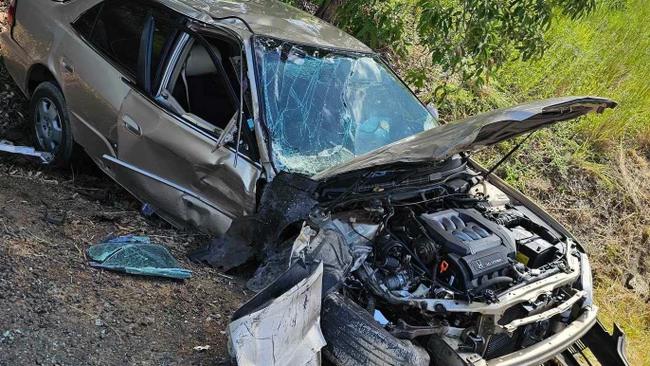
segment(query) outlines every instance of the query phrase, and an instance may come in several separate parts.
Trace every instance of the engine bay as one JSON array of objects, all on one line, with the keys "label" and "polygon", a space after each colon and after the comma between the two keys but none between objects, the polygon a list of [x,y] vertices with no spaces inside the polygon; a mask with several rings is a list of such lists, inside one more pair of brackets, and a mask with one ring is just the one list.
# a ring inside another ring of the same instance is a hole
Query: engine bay
[{"label": "engine bay", "polygon": [[[398,338],[413,340],[427,338],[426,348],[439,350],[443,348],[491,359],[536,343],[570,322],[573,315],[588,299],[585,289],[579,282],[581,255],[571,240],[555,230],[524,205],[512,199],[468,166],[461,156],[423,175],[399,176],[399,183],[382,175],[373,184],[371,172],[357,179],[349,191],[326,188],[320,190],[321,205],[313,210],[304,229],[312,236],[303,243],[310,257],[324,259],[325,266],[337,267],[336,278],[342,285],[341,292],[382,321],[385,328]],[[350,251],[345,256],[328,246],[313,244],[323,242],[323,235],[334,237]]]}]

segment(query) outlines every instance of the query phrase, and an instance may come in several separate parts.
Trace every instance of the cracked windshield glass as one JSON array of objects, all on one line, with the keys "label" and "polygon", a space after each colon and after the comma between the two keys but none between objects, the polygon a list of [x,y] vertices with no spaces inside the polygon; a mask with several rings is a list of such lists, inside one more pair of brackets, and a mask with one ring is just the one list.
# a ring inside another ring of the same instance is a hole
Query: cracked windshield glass
[{"label": "cracked windshield glass", "polygon": [[427,109],[395,75],[374,55],[325,50],[274,39],[258,37],[255,42],[262,88],[264,112],[271,139],[274,160],[277,167],[282,170],[312,175],[339,164],[347,162],[355,157],[396,141],[434,127],[437,123]]}]

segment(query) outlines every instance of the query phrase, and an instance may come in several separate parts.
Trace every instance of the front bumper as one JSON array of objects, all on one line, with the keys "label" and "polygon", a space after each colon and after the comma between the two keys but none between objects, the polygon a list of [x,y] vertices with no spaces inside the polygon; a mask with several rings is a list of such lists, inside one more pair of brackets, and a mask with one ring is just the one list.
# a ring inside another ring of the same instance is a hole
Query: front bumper
[{"label": "front bumper", "polygon": [[487,364],[490,366],[516,366],[539,365],[572,346],[576,342],[588,332],[597,322],[597,306],[592,306],[585,309],[583,313],[563,330],[546,339],[526,348],[510,354],[490,360]]},{"label": "front bumper", "polygon": [[[538,365],[567,350],[570,352],[564,354],[565,357],[571,357],[585,349],[589,349],[601,365],[614,366],[630,366],[625,354],[625,336],[621,329],[615,324],[611,336],[596,318],[597,308],[593,305],[562,331],[534,345],[521,350],[489,361],[487,366]],[[575,358],[575,364],[579,364]]]},{"label": "front bumper", "polygon": [[626,343],[624,334],[617,324],[614,324],[613,332],[610,336],[602,324],[598,321],[582,338],[580,342],[577,342],[575,346],[580,349],[587,348],[592,352],[601,365],[616,366],[630,366],[625,354],[625,349]]}]

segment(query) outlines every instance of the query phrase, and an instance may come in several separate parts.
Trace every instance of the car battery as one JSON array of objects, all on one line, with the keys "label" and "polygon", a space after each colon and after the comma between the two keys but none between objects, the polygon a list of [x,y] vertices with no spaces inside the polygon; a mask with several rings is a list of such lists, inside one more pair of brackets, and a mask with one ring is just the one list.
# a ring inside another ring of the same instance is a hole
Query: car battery
[{"label": "car battery", "polygon": [[535,237],[524,240],[518,241],[516,259],[525,265],[530,268],[537,268],[553,260],[558,248],[540,237],[535,236]]}]

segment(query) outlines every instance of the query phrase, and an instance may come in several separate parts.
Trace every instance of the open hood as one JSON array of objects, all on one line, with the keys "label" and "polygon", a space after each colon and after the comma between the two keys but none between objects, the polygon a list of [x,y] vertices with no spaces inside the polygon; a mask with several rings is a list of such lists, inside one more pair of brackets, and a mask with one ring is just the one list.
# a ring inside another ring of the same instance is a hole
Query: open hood
[{"label": "open hood", "polygon": [[605,98],[585,96],[579,97],[566,97],[547,99],[491,111],[437,127],[406,138],[359,156],[347,162],[328,169],[312,177],[316,180],[322,180],[343,173],[375,166],[391,164],[399,162],[410,163],[428,161],[439,161],[458,153],[475,151],[482,148],[561,121],[571,120],[593,111],[600,113],[607,108],[614,108],[617,104],[613,101]]}]

